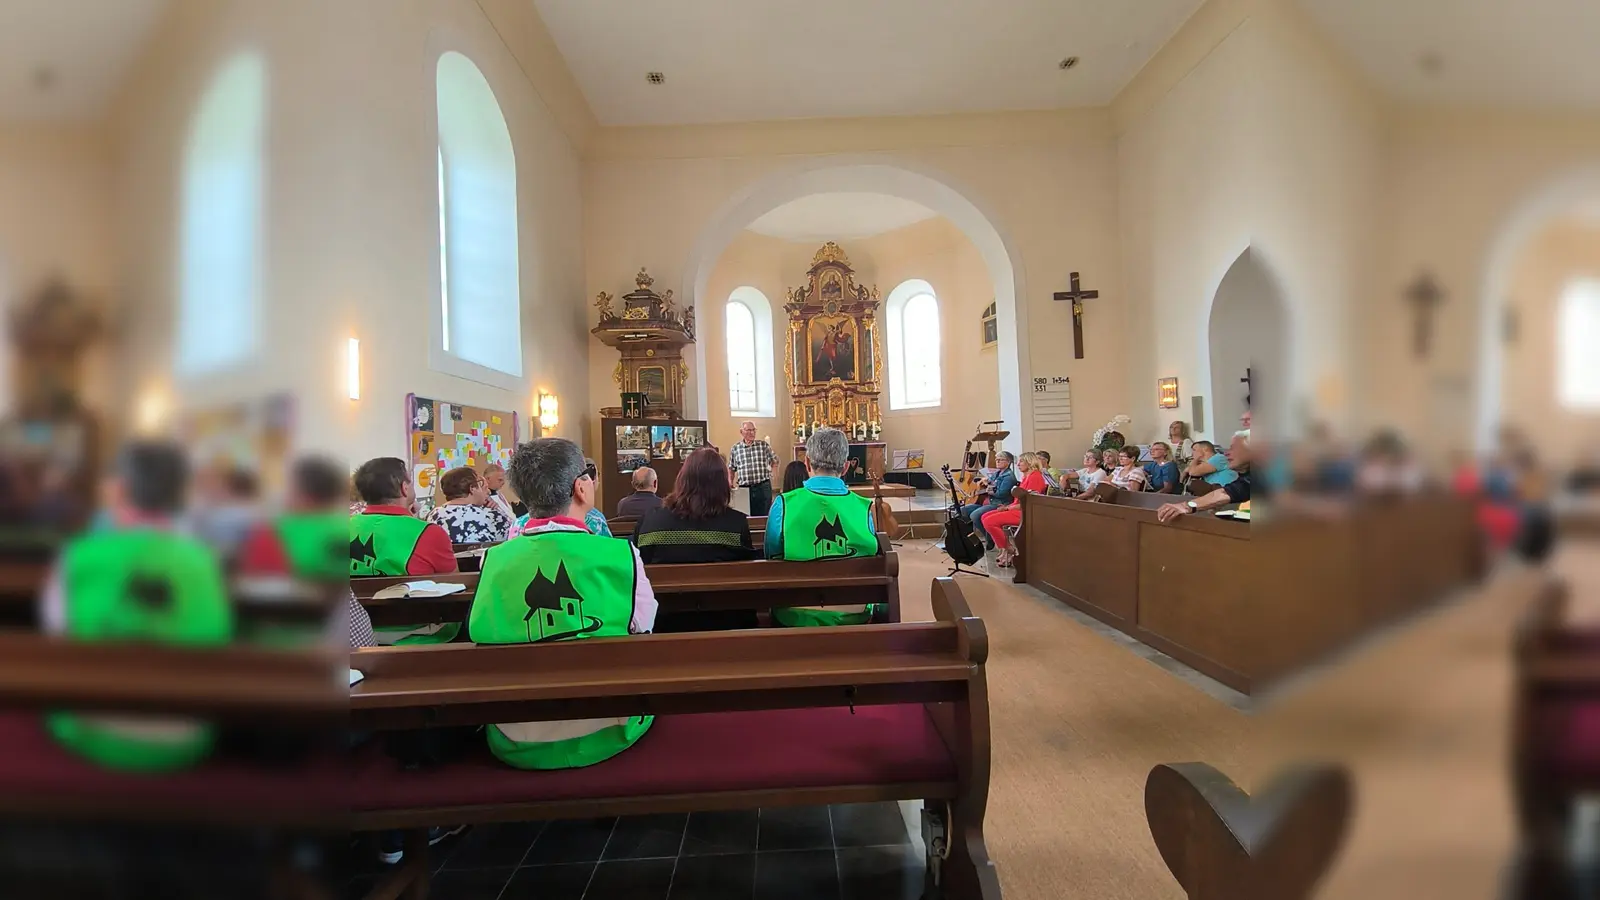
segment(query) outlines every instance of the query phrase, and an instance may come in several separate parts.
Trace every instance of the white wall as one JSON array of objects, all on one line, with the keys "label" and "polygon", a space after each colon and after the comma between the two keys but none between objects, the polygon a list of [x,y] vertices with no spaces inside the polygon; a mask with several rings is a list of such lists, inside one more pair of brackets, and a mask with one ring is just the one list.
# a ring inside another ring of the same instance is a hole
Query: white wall
[{"label": "white wall", "polygon": [[[116,109],[120,220],[130,306],[137,312],[123,385],[132,392],[165,385],[180,409],[286,389],[296,395],[301,445],[360,459],[405,453],[402,399],[408,393],[523,413],[525,424],[537,389],[555,390],[570,411],[588,408],[578,158],[575,150],[479,6],[471,0],[393,0],[381,6],[289,0],[266,4],[216,0],[181,0],[143,58]],[[193,104],[220,60],[243,45],[259,47],[267,59],[268,98],[263,359],[229,376],[179,386],[170,382],[178,166]],[[444,49],[459,49],[475,61],[497,95],[517,153],[525,378],[516,390],[502,390],[427,369],[428,319],[438,304],[438,261],[434,63]],[[349,336],[363,341],[362,400],[345,397],[345,349]]]},{"label": "white wall", "polygon": [[[1212,4],[1208,9],[1230,8],[1238,21],[1216,29],[1215,46],[1198,53],[1181,35],[1150,68],[1192,65],[1167,92],[1130,116],[1118,145],[1122,251],[1131,327],[1126,375],[1133,384],[1135,435],[1163,434],[1171,413],[1158,410],[1155,383],[1160,377],[1179,377],[1182,419],[1189,419],[1190,396],[1207,396],[1207,435],[1231,434],[1235,421],[1218,422],[1207,347],[1209,303],[1227,270],[1247,247],[1278,277],[1288,302],[1289,406],[1298,414],[1314,406],[1338,421],[1346,416],[1352,376],[1350,330],[1366,281],[1381,144],[1377,105],[1342,61],[1323,44],[1290,5],[1262,2]],[[1198,15],[1192,35],[1208,22]]]},{"label": "white wall", "polygon": [[[1209,415],[1215,419],[1210,432],[1222,441],[1238,428],[1248,392],[1257,421],[1279,434],[1287,405],[1285,349],[1288,327],[1283,300],[1269,271],[1247,250],[1225,275],[1213,301],[1208,326],[1212,396]],[[1248,387],[1240,381],[1249,368],[1252,382]]]}]

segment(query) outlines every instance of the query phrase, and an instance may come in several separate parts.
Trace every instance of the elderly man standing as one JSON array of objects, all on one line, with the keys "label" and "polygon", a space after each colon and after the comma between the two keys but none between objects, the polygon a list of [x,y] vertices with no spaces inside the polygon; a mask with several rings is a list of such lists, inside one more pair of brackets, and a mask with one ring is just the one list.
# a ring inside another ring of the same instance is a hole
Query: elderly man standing
[{"label": "elderly man standing", "polygon": [[741,440],[733,446],[731,453],[731,466],[736,482],[736,487],[747,488],[749,492],[749,516],[768,516],[772,502],[772,483],[778,461],[767,441],[756,439],[756,425],[751,421],[744,421],[740,428]]},{"label": "elderly man standing", "polygon": [[661,507],[663,502],[658,494],[658,475],[652,467],[642,466],[632,473],[631,482],[634,493],[618,501],[617,512],[618,516],[641,517],[653,510]]},{"label": "elderly man standing", "polygon": [[[583,522],[596,497],[594,476],[577,445],[564,439],[544,437],[517,447],[508,472],[511,485],[530,508],[530,517],[517,537],[488,551],[466,625],[471,641],[483,644],[520,644],[649,633],[653,629],[658,604],[637,550],[627,541],[591,533]],[[521,769],[558,769],[590,766],[625,751],[649,729],[652,719],[648,715],[563,722],[532,722],[491,725],[485,728],[490,749],[503,762]]]}]

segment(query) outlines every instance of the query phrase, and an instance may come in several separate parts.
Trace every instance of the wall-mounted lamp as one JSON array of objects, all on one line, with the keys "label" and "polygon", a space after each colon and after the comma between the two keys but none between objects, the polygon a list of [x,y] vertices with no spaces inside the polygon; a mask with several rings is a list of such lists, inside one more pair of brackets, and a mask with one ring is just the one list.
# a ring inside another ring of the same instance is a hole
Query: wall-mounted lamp
[{"label": "wall-mounted lamp", "polygon": [[356,338],[350,338],[348,342],[347,357],[347,392],[350,400],[360,400],[360,341]]},{"label": "wall-mounted lamp", "polygon": [[1179,407],[1179,383],[1176,377],[1158,379],[1158,387],[1159,409],[1174,409]]},{"label": "wall-mounted lamp", "polygon": [[538,398],[538,419],[541,430],[541,434],[545,434],[553,430],[559,423],[559,404],[558,397],[554,394],[540,392]]}]

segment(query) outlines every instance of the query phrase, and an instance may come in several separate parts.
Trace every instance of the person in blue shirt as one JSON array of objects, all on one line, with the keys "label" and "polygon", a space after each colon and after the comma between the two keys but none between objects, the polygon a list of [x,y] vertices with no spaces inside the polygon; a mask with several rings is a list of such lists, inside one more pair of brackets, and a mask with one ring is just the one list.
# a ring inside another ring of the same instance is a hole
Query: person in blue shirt
[{"label": "person in blue shirt", "polygon": [[1230,484],[1240,476],[1231,468],[1227,456],[1219,451],[1213,443],[1201,440],[1194,443],[1194,459],[1188,469],[1187,473],[1191,480],[1200,479],[1207,484],[1220,487]]},{"label": "person in blue shirt", "polygon": [[1147,478],[1148,490],[1157,493],[1176,494],[1180,489],[1181,473],[1177,464],[1172,458],[1172,448],[1166,441],[1158,441],[1151,444],[1150,449],[1151,461],[1145,464]]},{"label": "person in blue shirt", "polygon": [[995,548],[982,524],[982,518],[995,509],[1009,505],[1012,499],[1012,494],[1017,484],[1017,478],[1013,469],[1014,458],[1009,452],[1001,451],[994,456],[998,469],[990,481],[990,498],[985,504],[968,504],[962,508],[961,513],[972,523],[974,530],[984,542],[987,549],[993,551]]}]

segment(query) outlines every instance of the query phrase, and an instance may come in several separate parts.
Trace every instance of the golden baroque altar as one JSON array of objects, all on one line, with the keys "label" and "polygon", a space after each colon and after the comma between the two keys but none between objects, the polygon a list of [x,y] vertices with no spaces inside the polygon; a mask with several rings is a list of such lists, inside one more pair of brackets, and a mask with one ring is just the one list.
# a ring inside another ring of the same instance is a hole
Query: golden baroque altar
[{"label": "golden baroque altar", "polygon": [[790,291],[784,308],[790,317],[784,367],[792,402],[794,435],[801,440],[819,427],[830,426],[844,430],[858,441],[877,440],[881,432],[879,396],[883,367],[877,318],[880,303],[879,290],[856,284],[853,269],[844,251],[831,240],[818,249],[807,272],[808,282]]}]

